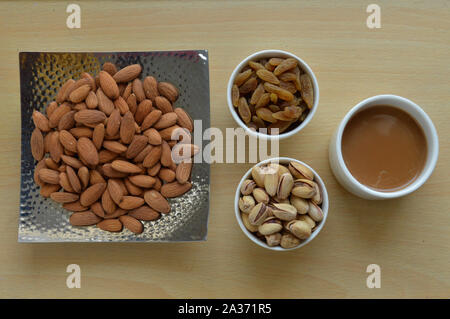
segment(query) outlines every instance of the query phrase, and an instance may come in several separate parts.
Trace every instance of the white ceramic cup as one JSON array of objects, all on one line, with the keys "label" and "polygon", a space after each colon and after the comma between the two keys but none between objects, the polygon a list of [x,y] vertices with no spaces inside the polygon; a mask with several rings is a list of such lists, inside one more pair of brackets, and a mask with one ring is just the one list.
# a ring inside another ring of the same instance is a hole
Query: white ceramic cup
[{"label": "white ceramic cup", "polygon": [[248,238],[258,245],[264,248],[276,251],[285,251],[297,249],[307,244],[313,240],[323,228],[328,214],[329,203],[328,194],[324,183],[318,174],[308,165],[296,159],[285,157],[280,157],[278,158],[272,158],[262,161],[254,166],[260,166],[268,163],[275,162],[281,164],[287,164],[292,161],[299,163],[309,168],[314,174],[314,180],[321,189],[323,198],[321,207],[324,217],[315,230],[306,240],[302,240],[298,246],[291,248],[283,248],[280,246],[271,247],[258,238],[245,227],[242,220],[238,202],[241,196],[240,188],[245,180],[251,178],[251,172],[253,167],[246,172],[242,178],[236,190],[235,197],[235,217],[241,229]]},{"label": "white ceramic cup", "polygon": [[[238,125],[245,129],[248,134],[254,137],[272,140],[273,139],[282,139],[287,138],[297,133],[305,127],[311,120],[317,110],[319,99],[319,88],[317,80],[312,70],[302,59],[291,53],[279,50],[263,50],[253,54],[244,59],[234,70],[229,79],[227,90],[227,100],[229,109],[234,119]],[[292,58],[296,59],[301,70],[309,75],[313,85],[314,95],[314,102],[312,107],[304,121],[294,129],[277,135],[270,135],[261,133],[250,129],[242,120],[237,112],[237,108],[233,107],[231,96],[232,87],[236,77],[247,64],[250,61],[255,61],[266,58],[273,58],[271,57]]]},{"label": "white ceramic cup", "polygon": [[[374,200],[379,200],[397,198],[408,194],[418,189],[429,177],[435,168],[439,151],[438,135],[432,121],[424,111],[415,103],[405,98],[394,95],[378,95],[364,100],[352,108],[345,116],[339,125],[332,138],[329,147],[329,160],[331,168],[336,178],[343,187],[355,195],[365,199]],[[389,105],[401,109],[413,117],[422,128],[427,142],[427,157],[425,165],[420,175],[409,185],[399,190],[388,192],[378,191],[364,185],[357,181],[351,174],[345,164],[342,153],[342,136],[345,128],[350,119],[357,113],[374,105]]]}]

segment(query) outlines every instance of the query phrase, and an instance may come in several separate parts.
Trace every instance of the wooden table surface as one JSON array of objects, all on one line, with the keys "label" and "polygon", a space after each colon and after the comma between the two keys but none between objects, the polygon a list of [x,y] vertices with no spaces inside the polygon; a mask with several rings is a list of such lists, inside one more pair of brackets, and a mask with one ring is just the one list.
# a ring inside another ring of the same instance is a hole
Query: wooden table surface
[{"label": "wooden table surface", "polygon": [[[0,97],[2,114],[0,118],[0,297],[113,298],[218,298],[223,297],[246,298],[339,298],[450,297],[450,176],[449,113],[450,33],[450,2],[442,1],[375,1],[381,8],[381,29],[368,29],[366,7],[371,2],[347,1],[245,1],[77,2],[81,7],[81,29],[67,29],[66,2],[28,2],[0,3]],[[232,70],[243,58],[256,51],[269,48],[287,50],[306,60],[316,74],[320,87],[320,103],[315,117],[301,133],[280,143],[280,154],[302,160],[314,167],[325,181],[330,197],[329,217],[320,235],[304,248],[286,253],[278,253],[259,248],[247,239],[236,223],[233,208],[234,193],[241,176],[252,164],[212,164],[210,219],[207,242],[174,244],[18,244],[17,237],[20,179],[20,101],[18,51],[117,51],[209,49],[210,63],[211,120],[214,128],[236,127],[226,104],[226,85]],[[329,168],[327,152],[330,136],[345,113],[358,102],[367,97],[385,93],[397,94],[413,100],[425,110],[434,122],[440,137],[440,154],[436,169],[427,183],[413,194],[401,199],[379,202],[362,200],[348,193],[337,183]],[[366,285],[366,266],[377,263],[381,268],[381,289],[369,289]],[[81,289],[66,288],[67,264],[78,264],[81,268]]]}]

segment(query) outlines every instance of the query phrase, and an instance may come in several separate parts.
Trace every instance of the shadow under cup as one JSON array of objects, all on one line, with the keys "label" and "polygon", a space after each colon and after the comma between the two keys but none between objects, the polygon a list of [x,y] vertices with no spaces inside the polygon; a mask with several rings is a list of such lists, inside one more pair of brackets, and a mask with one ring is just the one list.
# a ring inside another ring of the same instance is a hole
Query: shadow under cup
[{"label": "shadow under cup", "polygon": [[419,188],[430,176],[436,164],[438,153],[438,136],[432,121],[420,107],[411,101],[395,95],[381,95],[364,100],[354,107],[342,120],[331,141],[329,150],[330,164],[334,174],[342,186],[357,196],[368,199],[385,199],[403,196]]}]

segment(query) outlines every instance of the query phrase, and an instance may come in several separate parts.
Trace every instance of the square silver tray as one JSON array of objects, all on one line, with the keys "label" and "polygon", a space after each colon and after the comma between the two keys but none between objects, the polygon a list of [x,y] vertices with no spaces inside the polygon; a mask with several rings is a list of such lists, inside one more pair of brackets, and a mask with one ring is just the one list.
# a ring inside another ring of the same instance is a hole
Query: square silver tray
[{"label": "square silver tray", "polygon": [[[34,128],[31,116],[34,109],[44,111],[49,102],[55,99],[58,88],[69,78],[79,78],[82,72],[97,74],[101,69],[103,63],[109,61],[115,63],[120,68],[136,63],[141,64],[143,68],[141,78],[151,74],[159,81],[167,81],[172,83],[180,90],[180,96],[174,105],[184,108],[194,120],[201,120],[203,130],[210,127],[209,72],[207,50],[189,51],[129,52],[90,52],[70,53],[20,52],[21,116],[22,129],[21,144],[21,180],[20,213],[18,235],[18,242],[177,242],[206,240],[209,208],[210,165],[205,162],[194,164],[192,174],[193,188],[181,197],[169,200],[172,208],[170,214],[165,214],[158,220],[144,223],[144,233],[136,235],[125,229],[120,233],[112,233],[100,230],[96,226],[82,227],[71,226],[68,221],[70,212],[62,208],[60,204],[40,196],[38,186],[34,183],[33,174],[35,162],[31,154],[29,139]],[[205,141],[193,141],[197,144],[204,146]]]}]

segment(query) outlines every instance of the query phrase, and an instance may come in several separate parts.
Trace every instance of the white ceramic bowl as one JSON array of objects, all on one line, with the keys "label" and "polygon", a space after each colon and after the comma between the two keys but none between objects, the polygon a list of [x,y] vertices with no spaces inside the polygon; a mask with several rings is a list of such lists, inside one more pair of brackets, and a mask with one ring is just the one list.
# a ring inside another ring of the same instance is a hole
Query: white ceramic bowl
[{"label": "white ceramic bowl", "polygon": [[[355,195],[365,199],[378,200],[397,198],[408,194],[418,189],[429,177],[435,168],[438,156],[439,150],[438,136],[435,128],[431,120],[425,112],[415,103],[405,98],[394,95],[378,95],[362,101],[352,108],[345,116],[339,125],[332,138],[329,147],[329,157],[330,165],[335,176],[342,186]],[[423,130],[427,141],[427,158],[424,169],[414,182],[402,189],[390,192],[383,192],[375,190],[364,185],[357,181],[351,174],[345,164],[342,153],[342,135],[347,124],[353,115],[361,111],[375,105],[389,105],[400,109],[406,112],[416,120]]]},{"label": "white ceramic bowl", "polygon": [[[254,137],[268,139],[283,139],[291,136],[297,133],[305,127],[311,120],[317,110],[319,99],[319,88],[317,80],[312,70],[302,59],[291,53],[279,50],[263,50],[253,54],[244,59],[234,70],[229,80],[227,90],[227,100],[229,109],[234,119],[238,124],[240,126],[245,129],[248,134]],[[289,58],[293,58],[297,60],[300,68],[306,73],[308,74],[312,81],[314,93],[314,102],[312,107],[304,121],[293,130],[276,135],[263,134],[252,130],[243,122],[232,103],[231,96],[231,91],[236,77],[247,64],[250,60],[256,61],[265,58],[273,58],[271,57]]]},{"label": "white ceramic bowl", "polygon": [[304,163],[298,160],[292,158],[284,157],[277,158],[272,158],[262,161],[254,166],[260,166],[272,162],[276,162],[282,164],[286,164],[292,161],[297,162],[309,168],[314,174],[314,180],[319,186],[323,194],[323,199],[321,207],[324,215],[323,219],[315,230],[308,239],[302,241],[298,246],[291,248],[283,248],[280,246],[271,247],[261,240],[248,230],[243,223],[238,203],[241,195],[240,190],[243,183],[246,179],[251,178],[251,172],[253,167],[246,172],[242,178],[237,188],[235,195],[235,216],[238,223],[241,229],[246,236],[255,243],[260,246],[264,248],[276,251],[285,251],[297,249],[307,244],[313,240],[318,234],[322,229],[324,225],[327,218],[329,205],[328,194],[324,183],[320,177],[311,167]]}]

